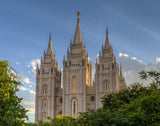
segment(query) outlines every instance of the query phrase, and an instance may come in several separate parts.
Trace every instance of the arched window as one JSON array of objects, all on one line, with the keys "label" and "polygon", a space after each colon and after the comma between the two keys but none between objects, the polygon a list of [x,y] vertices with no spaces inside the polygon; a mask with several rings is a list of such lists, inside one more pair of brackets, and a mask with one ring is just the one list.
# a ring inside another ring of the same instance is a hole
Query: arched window
[{"label": "arched window", "polygon": [[77,104],[77,99],[73,98],[75,99],[72,99],[72,116],[78,117],[77,116],[77,107],[78,109]]},{"label": "arched window", "polygon": [[43,87],[43,94],[47,94],[48,92],[48,86],[45,84]]},{"label": "arched window", "polygon": [[77,92],[77,77],[73,76],[75,77],[72,77],[72,92]]},{"label": "arched window", "polygon": [[47,107],[47,99],[44,99],[43,102],[43,108],[46,109]]},{"label": "arched window", "polygon": [[47,113],[43,113],[43,121],[47,121]]},{"label": "arched window", "polygon": [[104,80],[104,90],[107,91],[108,91],[109,87],[109,83],[107,79],[105,82]]}]

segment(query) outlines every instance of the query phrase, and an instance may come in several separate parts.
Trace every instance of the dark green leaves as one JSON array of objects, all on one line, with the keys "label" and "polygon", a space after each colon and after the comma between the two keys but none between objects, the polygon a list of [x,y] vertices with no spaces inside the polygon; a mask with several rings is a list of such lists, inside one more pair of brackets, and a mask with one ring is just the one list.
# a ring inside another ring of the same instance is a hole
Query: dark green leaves
[{"label": "dark green leaves", "polygon": [[18,78],[16,71],[10,66],[9,67],[8,61],[0,61],[0,119],[1,125],[10,125],[10,126],[14,125],[18,126],[23,124],[25,117],[27,120],[26,112],[27,112],[20,103],[21,103],[22,98],[19,98],[16,94],[19,90],[18,91],[17,86],[22,85]]}]

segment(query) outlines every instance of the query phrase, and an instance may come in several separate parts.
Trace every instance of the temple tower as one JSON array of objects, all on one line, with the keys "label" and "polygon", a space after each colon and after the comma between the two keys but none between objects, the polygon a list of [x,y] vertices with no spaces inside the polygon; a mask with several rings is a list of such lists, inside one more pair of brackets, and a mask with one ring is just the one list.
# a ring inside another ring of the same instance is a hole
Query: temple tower
[{"label": "temple tower", "polygon": [[[100,51],[99,56],[99,61],[96,61],[96,66],[95,64],[96,70],[95,74],[96,92],[96,109],[102,107],[101,98],[102,97],[105,95],[103,94],[115,92],[119,91],[119,90],[122,86],[119,85],[119,80],[123,80],[122,79],[119,79],[119,68],[116,62],[115,57],[113,53],[113,50],[111,46],[109,41],[108,28],[107,29],[106,34],[106,38],[104,48],[102,44],[102,54]],[[124,87],[124,84],[120,84],[123,85]],[[126,82],[125,81],[125,80],[122,81]]]},{"label": "temple tower", "polygon": [[35,115],[35,119],[36,121],[39,120],[47,121],[47,117],[55,118],[53,117],[57,116],[55,115],[62,114],[62,98],[61,79],[61,73],[59,69],[58,68],[58,62],[56,59],[56,54],[53,54],[51,38],[51,36],[50,34],[48,48],[46,54],[44,50],[44,55],[42,59],[41,57],[41,64],[39,69],[37,65],[36,76],[36,96]]},{"label": "temple tower", "polygon": [[63,63],[63,100],[62,111],[64,115],[67,114],[70,116],[74,116],[77,117],[79,112],[86,112],[86,105],[87,87],[91,87],[91,65],[88,60],[88,53],[86,53],[86,46],[84,45],[83,44],[80,26],[80,20],[79,18],[80,14],[81,13],[77,12],[77,16],[78,16],[77,20],[77,24],[73,42],[74,43],[70,42],[70,49],[68,48],[67,53],[67,57],[66,61],[64,56]]}]

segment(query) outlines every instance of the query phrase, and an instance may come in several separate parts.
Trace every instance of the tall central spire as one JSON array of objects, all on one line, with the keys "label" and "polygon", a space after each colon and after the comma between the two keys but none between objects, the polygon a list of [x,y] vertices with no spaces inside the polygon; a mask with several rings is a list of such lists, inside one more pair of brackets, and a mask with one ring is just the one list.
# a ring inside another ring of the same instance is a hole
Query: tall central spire
[{"label": "tall central spire", "polygon": [[49,41],[48,48],[47,49],[47,53],[48,55],[53,54],[52,45],[51,37],[51,33],[50,32]]},{"label": "tall central spire", "polygon": [[73,44],[81,44],[82,42],[82,38],[80,24],[80,20],[79,22],[80,18],[79,20],[80,16],[80,12],[77,11],[77,24],[74,38]]},{"label": "tall central spire", "polygon": [[106,34],[105,47],[103,48],[108,49],[110,46],[109,37],[108,33],[108,29],[107,27]]}]

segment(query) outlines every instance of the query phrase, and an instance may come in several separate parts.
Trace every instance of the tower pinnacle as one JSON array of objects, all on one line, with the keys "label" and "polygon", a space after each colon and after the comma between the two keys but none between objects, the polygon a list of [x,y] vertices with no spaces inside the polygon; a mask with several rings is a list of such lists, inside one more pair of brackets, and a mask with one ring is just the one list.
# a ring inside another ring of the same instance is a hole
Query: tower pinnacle
[{"label": "tower pinnacle", "polygon": [[51,34],[50,32],[49,41],[48,48],[47,49],[47,53],[48,55],[53,54],[52,43],[51,38]]},{"label": "tower pinnacle", "polygon": [[110,46],[109,37],[108,32],[108,28],[107,26],[106,34],[105,47],[105,49],[108,49]]},{"label": "tower pinnacle", "polygon": [[77,19],[81,18],[80,17],[80,13],[81,12],[77,11]]},{"label": "tower pinnacle", "polygon": [[80,20],[79,22],[80,18],[79,20],[80,16],[80,12],[77,11],[77,24],[74,38],[73,44],[81,44],[82,42],[82,38],[80,24]]}]

